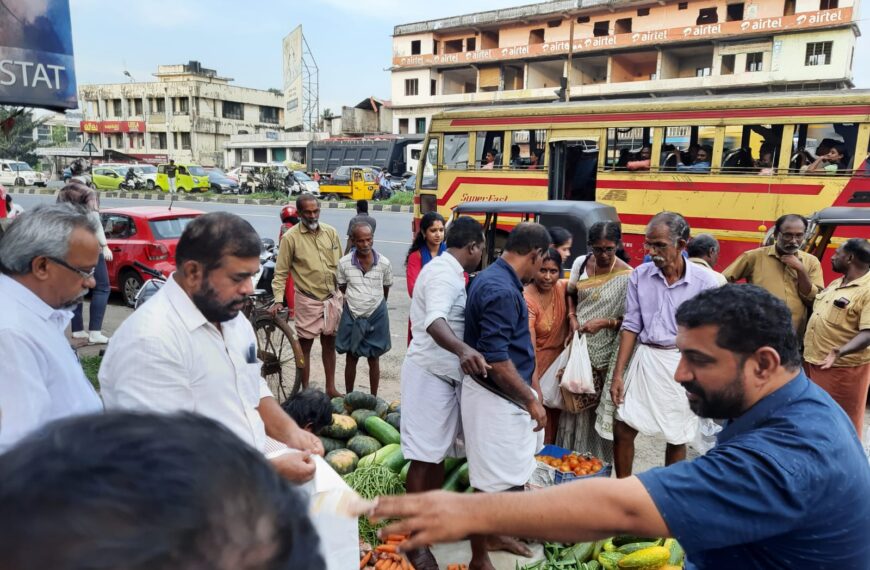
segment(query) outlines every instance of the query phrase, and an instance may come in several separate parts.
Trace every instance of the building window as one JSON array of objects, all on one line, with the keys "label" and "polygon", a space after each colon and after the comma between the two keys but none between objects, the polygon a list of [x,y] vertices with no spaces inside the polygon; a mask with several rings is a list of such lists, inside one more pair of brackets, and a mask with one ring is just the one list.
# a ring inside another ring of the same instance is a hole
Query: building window
[{"label": "building window", "polygon": [[475,51],[476,49],[476,38],[474,37],[470,37],[466,39],[466,51]]},{"label": "building window", "polygon": [[709,67],[700,67],[696,68],[696,77],[703,77],[710,76],[711,74],[711,68]]},{"label": "building window", "polygon": [[112,99],[113,116],[118,117],[122,117],[122,103],[121,99]]},{"label": "building window", "polygon": [[424,134],[426,131],[426,118],[422,117],[415,120],[415,126],[417,134]]},{"label": "building window", "polygon": [[763,67],[763,52],[755,52],[753,53],[748,53],[746,56],[746,72],[757,72],[762,71]]},{"label": "building window", "polygon": [[180,145],[181,149],[186,150],[190,150],[191,146],[191,136],[190,132],[180,132]]},{"label": "building window", "polygon": [[696,25],[714,24],[719,22],[718,21],[717,7],[710,8],[704,8],[699,10],[699,15],[696,21]]},{"label": "building window", "polygon": [[134,106],[134,114],[137,116],[142,116],[143,114],[143,100],[141,99],[135,99],[133,100]]},{"label": "building window", "polygon": [[189,101],[188,97],[178,97],[177,100],[177,114],[189,114]]},{"label": "building window", "polygon": [[241,103],[229,101],[222,101],[222,118],[229,119],[242,120],[244,117],[244,111],[243,104]]},{"label": "building window", "polygon": [[150,135],[150,147],[153,149],[167,149],[167,138],[166,133],[161,132],[157,133],[152,132]]},{"label": "building window", "polygon": [[417,55],[421,54],[421,40],[412,40],[411,43],[411,55]]},{"label": "building window", "polygon": [[729,54],[727,55],[723,55],[721,59],[721,66],[720,75],[730,75],[734,73],[735,63],[735,54]]},{"label": "building window", "polygon": [[400,118],[398,121],[398,134],[408,134],[409,128],[409,120],[406,118]]},{"label": "building window", "polygon": [[594,23],[593,30],[593,36],[597,37],[606,36],[609,34],[609,20],[605,21],[599,21]]},{"label": "building window", "polygon": [[688,7],[688,2],[682,2],[678,3],[678,10],[686,10]]},{"label": "building window", "polygon": [[820,0],[820,6],[819,10],[830,10],[838,8],[838,0]]},{"label": "building window", "polygon": [[807,44],[805,66],[810,66],[827,65],[831,63],[832,42],[813,42]]},{"label": "building window", "polygon": [[275,107],[263,106],[259,107],[260,122],[264,123],[275,124],[279,124],[279,109]]},{"label": "building window", "polygon": [[418,79],[405,79],[405,96],[418,96]]},{"label": "building window", "polygon": [[152,114],[157,113],[165,113],[165,101],[163,97],[154,98],[150,99],[150,111]]},{"label": "building window", "polygon": [[638,9],[637,10],[637,16],[639,17],[648,16],[650,13],[650,8],[640,8]]},{"label": "building window", "polygon": [[433,52],[432,50],[433,55],[438,55],[439,51],[439,46],[440,42],[437,40],[433,40]]},{"label": "building window", "polygon": [[430,81],[430,94],[431,96],[435,96],[437,91],[437,81],[433,79],[431,80]]},{"label": "building window", "polygon": [[550,28],[557,28],[561,26],[563,21],[564,20],[552,20],[547,22],[547,27]]},{"label": "building window", "polygon": [[726,21],[738,21],[743,20],[744,12],[744,5],[741,1],[741,3],[736,3],[728,4],[726,8]]},{"label": "building window", "polygon": [[623,34],[632,32],[632,18],[624,18],[622,19],[616,19],[614,27],[614,34]]},{"label": "building window", "polygon": [[121,134],[116,134],[115,137],[116,144],[116,148],[123,149],[123,135]]},{"label": "building window", "polygon": [[590,17],[588,16],[581,16],[577,18],[577,23],[581,23],[581,24],[590,22]]},{"label": "building window", "polygon": [[544,44],[544,28],[538,28],[538,29],[534,29],[530,31],[529,38],[529,45]]}]

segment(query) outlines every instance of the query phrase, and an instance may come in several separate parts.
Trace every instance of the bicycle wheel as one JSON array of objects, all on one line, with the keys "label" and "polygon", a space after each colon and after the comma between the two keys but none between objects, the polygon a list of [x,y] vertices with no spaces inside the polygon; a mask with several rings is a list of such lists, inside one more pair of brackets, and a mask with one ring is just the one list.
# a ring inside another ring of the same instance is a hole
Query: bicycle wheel
[{"label": "bicycle wheel", "polygon": [[261,373],[275,398],[280,404],[300,391],[302,372],[304,363],[302,350],[294,332],[287,322],[280,318],[273,318],[267,314],[257,317],[254,328],[256,333],[258,358],[262,361]]}]

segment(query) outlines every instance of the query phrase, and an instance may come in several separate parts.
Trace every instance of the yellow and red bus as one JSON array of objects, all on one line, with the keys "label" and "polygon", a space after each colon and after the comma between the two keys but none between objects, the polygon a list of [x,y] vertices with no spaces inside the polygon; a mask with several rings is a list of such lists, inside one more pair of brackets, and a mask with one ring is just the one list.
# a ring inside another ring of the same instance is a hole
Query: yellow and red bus
[{"label": "yellow and red bus", "polygon": [[[684,214],[694,234],[711,233],[721,242],[720,271],[743,251],[758,246],[776,218],[785,213],[809,214],[830,206],[870,206],[870,90],[845,91],[748,94],[739,95],[493,106],[448,111],[434,117],[424,145],[416,183],[415,224],[424,213],[435,210],[448,217],[454,205],[476,201],[593,200],[615,207],[622,222],[626,248],[635,263],[641,261],[644,226],[652,216],[665,209]],[[846,153],[841,163],[811,166],[816,154],[826,154],[833,146]],[[709,154],[708,165],[691,163],[705,153]]]}]

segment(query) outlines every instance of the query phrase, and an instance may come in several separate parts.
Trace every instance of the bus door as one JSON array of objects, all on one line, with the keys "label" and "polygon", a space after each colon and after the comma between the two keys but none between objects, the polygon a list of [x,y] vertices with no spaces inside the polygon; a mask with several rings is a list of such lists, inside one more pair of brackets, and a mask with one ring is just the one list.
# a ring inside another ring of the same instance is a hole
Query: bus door
[{"label": "bus door", "polygon": [[599,153],[599,130],[579,130],[568,133],[559,133],[550,137],[549,168],[549,199],[556,200],[594,201]]}]

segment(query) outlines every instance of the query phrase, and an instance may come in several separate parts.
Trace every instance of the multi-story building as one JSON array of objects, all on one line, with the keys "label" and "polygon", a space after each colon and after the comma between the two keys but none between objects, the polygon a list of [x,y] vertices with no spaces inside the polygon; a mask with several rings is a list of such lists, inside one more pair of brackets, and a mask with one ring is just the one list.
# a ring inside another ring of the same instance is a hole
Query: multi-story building
[{"label": "multi-story building", "polygon": [[560,97],[575,100],[780,90],[823,89],[852,87],[851,72],[857,28],[858,0],[561,0],[395,26],[391,81],[394,133],[424,133],[432,115],[444,109],[468,105],[557,101]]},{"label": "multi-story building", "polygon": [[278,90],[260,90],[230,85],[232,79],[218,76],[215,70],[203,68],[199,62],[192,61],[187,64],[159,66],[153,82],[88,85],[81,85],[79,98],[85,114],[82,129],[86,136],[91,135],[100,150],[111,149],[143,159],[172,158],[180,162],[193,162],[208,165],[223,165],[225,143],[229,142],[231,135],[278,131],[283,121],[284,95]]}]

